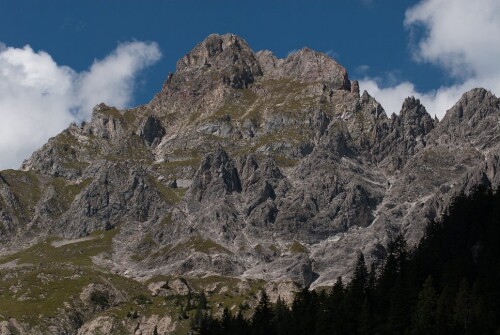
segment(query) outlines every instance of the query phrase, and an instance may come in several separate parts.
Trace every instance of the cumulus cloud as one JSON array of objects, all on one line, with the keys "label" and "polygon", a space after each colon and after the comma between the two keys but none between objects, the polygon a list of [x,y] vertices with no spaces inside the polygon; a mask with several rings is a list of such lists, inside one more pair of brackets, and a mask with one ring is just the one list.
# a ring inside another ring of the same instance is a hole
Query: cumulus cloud
[{"label": "cumulus cloud", "polygon": [[496,0],[477,0],[473,1],[461,0],[427,0],[421,2],[407,11],[404,23],[410,30],[424,29],[424,36],[418,43],[415,50],[416,59],[432,62],[438,64],[449,71],[451,75],[461,78],[468,78],[471,74],[477,76],[489,76],[493,68],[498,74],[498,64],[500,57],[500,43],[497,42],[500,35],[500,2]]},{"label": "cumulus cloud", "polygon": [[0,42],[0,158],[0,169],[15,168],[36,149],[71,123],[89,119],[93,105],[101,102],[121,108],[128,106],[132,98],[135,79],[138,73],[146,67],[151,65],[160,59],[161,53],[157,44],[134,41],[121,44],[110,54],[102,60],[96,60],[87,71],[77,72],[69,67],[58,65],[50,55],[43,51],[34,51],[29,45],[22,48],[7,47]]},{"label": "cumulus cloud", "polygon": [[427,62],[440,67],[446,71],[450,77],[455,79],[455,84],[450,86],[444,86],[429,92],[418,92],[410,82],[403,82],[385,87],[378,83],[382,82],[376,78],[365,78],[359,82],[361,87],[376,97],[388,112],[399,112],[402,102],[400,98],[413,95],[421,99],[429,112],[442,118],[447,110],[457,101],[464,92],[475,87],[483,87],[490,90],[498,96],[500,92],[500,44],[497,40],[500,35],[500,2],[496,0],[423,0],[407,10],[404,23],[410,34],[412,42],[411,48],[414,60],[420,62]]}]

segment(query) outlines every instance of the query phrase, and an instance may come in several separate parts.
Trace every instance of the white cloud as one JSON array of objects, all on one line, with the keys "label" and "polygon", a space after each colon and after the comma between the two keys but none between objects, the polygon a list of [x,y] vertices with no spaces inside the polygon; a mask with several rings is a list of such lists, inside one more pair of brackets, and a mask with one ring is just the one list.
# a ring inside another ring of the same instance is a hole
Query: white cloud
[{"label": "white cloud", "polygon": [[36,52],[29,45],[22,48],[8,47],[0,43],[0,156],[0,169],[15,168],[36,149],[71,123],[88,119],[93,106],[101,102],[121,108],[126,107],[131,101],[135,79],[139,71],[159,60],[161,54],[156,43],[131,42],[119,45],[112,53],[102,60],[96,60],[88,70],[79,73],[68,67],[58,65],[49,54],[43,51]]},{"label": "white cloud", "polygon": [[388,87],[382,87],[377,83],[381,81],[373,78],[366,78],[360,81],[360,88],[365,89],[377,99],[389,113],[399,112],[403,101],[400,97],[413,96],[420,98],[431,114],[442,118],[447,109],[451,108],[463,93],[475,87],[483,87],[490,90],[498,96],[500,92],[500,44],[497,39],[500,34],[500,2],[496,0],[423,0],[415,6],[407,10],[404,24],[409,29],[411,36],[418,39],[412,46],[413,58],[418,61],[434,64],[444,69],[457,83],[453,85],[441,87],[434,91],[426,92],[417,92],[413,84],[406,82],[401,82]]},{"label": "white cloud", "polygon": [[376,80],[372,78],[366,78],[359,81],[361,89],[366,90],[383,106],[389,116],[393,113],[399,114],[403,103],[404,99],[410,96],[414,96],[420,99],[422,103],[431,116],[437,116],[440,120],[449,108],[451,108],[459,99],[463,93],[471,89],[481,85],[472,81],[467,82],[462,84],[439,88],[439,89],[427,92],[418,92],[415,87],[411,82],[405,81],[393,86],[382,88]]},{"label": "white cloud", "polygon": [[401,108],[403,102],[405,98],[412,94],[415,90],[414,85],[408,82],[404,82],[397,85],[385,88],[381,88],[378,83],[376,79],[367,77],[359,81],[360,88],[369,92],[369,94],[376,98],[377,101],[382,105],[389,116],[393,113],[398,113]]},{"label": "white cloud", "polygon": [[132,94],[135,75],[140,71],[158,61],[161,55],[157,44],[147,44],[140,42],[132,42],[134,43],[122,44],[103,60],[94,62],[89,71],[81,74],[76,83],[76,87],[81,97],[81,105],[84,111],[89,111],[95,104],[96,98],[112,105],[119,107],[125,107],[130,101]]},{"label": "white cloud", "polygon": [[489,76],[492,70],[499,74],[500,44],[497,39],[500,35],[500,0],[425,0],[406,11],[405,26],[412,30],[424,28],[424,35],[416,47],[415,57],[420,60],[438,64],[449,71],[451,75],[460,78],[467,78],[471,75],[478,76]]}]

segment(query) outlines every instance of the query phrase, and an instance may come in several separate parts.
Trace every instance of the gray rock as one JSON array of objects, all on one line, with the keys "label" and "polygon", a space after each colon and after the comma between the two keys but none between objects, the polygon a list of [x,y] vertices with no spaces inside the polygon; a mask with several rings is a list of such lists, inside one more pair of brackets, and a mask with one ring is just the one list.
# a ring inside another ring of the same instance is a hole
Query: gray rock
[{"label": "gray rock", "polygon": [[142,126],[140,131],[140,135],[148,145],[152,147],[156,146],[160,143],[162,139],[165,134],[165,130],[161,124],[161,121],[156,118],[150,115],[145,121]]},{"label": "gray rock", "polygon": [[33,154],[22,166],[22,171],[0,171],[0,240],[3,253],[11,252],[50,235],[77,237],[119,226],[110,255],[94,257],[95,262],[117,273],[133,277],[160,275],[193,277],[214,274],[280,282],[293,282],[312,287],[333,284],[338,275],[350,277],[359,252],[363,252],[368,262],[381,263],[386,253],[385,246],[396,233],[403,232],[412,246],[417,244],[428,221],[441,218],[456,194],[471,192],[477,184],[499,187],[500,143],[500,100],[486,90],[476,89],[466,93],[441,121],[431,118],[418,99],[409,98],[404,101],[400,115],[387,116],[382,106],[366,92],[360,95],[357,82],[349,80],[346,70],[326,55],[306,48],[281,60],[268,51],[254,53],[242,38],[230,34],[209,36],[178,62],[176,73],[169,76],[162,91],[147,105],[122,112],[102,104],[95,108],[90,122],[80,126],[72,125]]},{"label": "gray rock", "polygon": [[310,83],[319,82],[329,89],[351,90],[351,84],[348,78],[347,72],[342,66],[326,55],[307,48],[303,48],[297,52],[290,55],[285,60],[278,59],[269,51],[262,51],[256,54],[258,59],[262,66],[265,76],[275,79],[284,78],[292,78],[292,79]]}]

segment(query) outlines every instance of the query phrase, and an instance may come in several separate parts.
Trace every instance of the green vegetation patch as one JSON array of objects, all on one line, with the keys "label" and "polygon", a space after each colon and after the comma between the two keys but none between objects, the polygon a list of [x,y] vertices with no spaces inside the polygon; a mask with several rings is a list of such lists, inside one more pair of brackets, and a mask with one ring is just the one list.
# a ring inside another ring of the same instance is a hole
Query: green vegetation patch
[{"label": "green vegetation patch", "polygon": [[150,149],[145,146],[141,138],[137,136],[133,136],[127,140],[127,142],[120,145],[119,149],[106,156],[106,160],[113,162],[122,162],[125,157],[129,161],[134,161],[143,163],[147,165],[151,165],[153,163],[154,157]]},{"label": "green vegetation patch", "polygon": [[299,242],[295,240],[294,240],[290,246],[289,248],[290,252],[295,254],[300,253],[307,253],[309,252],[307,248]]},{"label": "green vegetation patch", "polygon": [[90,163],[78,160],[83,156],[89,155],[94,156],[101,156],[101,150],[98,144],[97,139],[94,135],[86,135],[87,141],[79,141],[77,137],[69,130],[66,130],[61,133],[49,141],[49,147],[55,149],[54,153],[57,157],[58,162],[64,169],[71,170],[81,171],[88,167]]},{"label": "green vegetation patch", "polygon": [[[170,244],[164,245],[157,251],[149,255],[149,259],[165,258],[172,255],[184,253],[198,252],[210,255],[224,253],[222,254],[232,255],[232,252],[221,245],[217,243],[210,239],[204,238],[200,236],[193,236],[188,239],[184,241],[174,245]],[[145,257],[141,259],[145,259]]]},{"label": "green vegetation patch", "polygon": [[112,248],[112,239],[118,233],[118,229],[114,229],[107,231],[95,231],[86,238],[76,242],[69,240],[67,244],[56,247],[57,243],[63,241],[58,238],[50,238],[44,242],[35,245],[25,250],[10,255],[0,259],[0,264],[15,260],[20,264],[31,264],[44,266],[48,264],[58,264],[62,263],[75,265],[88,266],[92,265],[91,257],[98,255],[104,252],[111,252]]},{"label": "green vegetation patch", "polygon": [[99,113],[105,116],[106,116],[121,120],[124,120],[123,116],[117,108],[113,107],[108,107],[110,108],[100,110]]},{"label": "green vegetation patch", "polygon": [[257,100],[258,97],[256,93],[249,89],[244,89],[239,91],[239,96],[232,100],[227,102],[216,111],[213,114],[209,119],[216,119],[227,116],[234,120],[242,119],[245,115],[249,116],[246,112],[250,109],[253,109],[252,105],[253,106]]},{"label": "green vegetation patch", "polygon": [[[16,260],[17,266],[7,269],[3,269],[0,273],[0,320],[10,317],[33,324],[38,324],[41,320],[38,315],[49,316],[54,316],[65,308],[65,302],[69,303],[78,298],[83,288],[92,283],[111,284],[125,296],[130,296],[142,293],[147,293],[147,289],[141,284],[133,280],[100,270],[92,262],[91,257],[106,252],[110,252],[112,247],[112,238],[117,234],[118,230],[111,230],[104,232],[96,232],[90,235],[89,239],[76,242],[51,238],[28,249],[0,259],[0,264]],[[110,304],[109,297],[104,298],[97,293],[89,298],[99,306],[106,307]],[[57,243],[66,242],[70,243],[57,247]]]},{"label": "green vegetation patch", "polygon": [[53,179],[49,182],[53,185],[59,197],[66,209],[72,204],[76,196],[86,187],[91,183],[91,179],[86,179],[78,183],[72,183],[61,177],[57,177]]},{"label": "green vegetation patch", "polygon": [[173,221],[172,220],[172,215],[173,214],[169,213],[161,220],[160,225],[164,226],[168,226],[172,225]]},{"label": "green vegetation patch", "polygon": [[71,147],[79,145],[78,139],[70,132],[70,131],[66,130],[59,134],[54,138],[52,142],[54,143],[55,141],[56,146],[60,147],[64,151],[68,151]]},{"label": "green vegetation patch", "polygon": [[274,252],[275,255],[279,255],[281,254],[281,250],[276,246],[275,245],[271,245],[269,248],[270,250]]},{"label": "green vegetation patch", "polygon": [[178,179],[186,175],[186,170],[189,170],[193,172],[197,170],[201,162],[201,157],[193,157],[187,159],[172,161],[157,163],[153,165],[153,169],[162,175],[170,179]]},{"label": "green vegetation patch", "polygon": [[280,79],[271,79],[263,81],[262,85],[265,89],[269,91],[272,96],[293,94],[295,95],[301,93],[311,84],[307,83],[303,83],[289,78],[282,78]]},{"label": "green vegetation patch", "polygon": [[147,176],[150,178],[148,178],[151,183],[159,192],[163,200],[167,203],[171,205],[174,205],[180,202],[184,196],[186,191],[186,189],[180,188],[174,188],[168,187],[163,184],[158,180],[151,176]]},{"label": "green vegetation patch", "polygon": [[279,155],[275,157],[276,162],[279,167],[283,167],[285,168],[290,167],[294,167],[298,164],[300,160],[286,157],[286,156]]},{"label": "green vegetation patch", "polygon": [[248,313],[249,304],[256,301],[259,290],[260,292],[264,287],[266,282],[262,280],[248,280],[244,281],[240,279],[231,277],[215,275],[195,278],[186,278],[189,285],[197,292],[207,291],[207,297],[208,304],[213,313],[221,309],[226,307],[231,310],[234,305],[237,309],[232,311],[235,312],[241,310],[246,313]]},{"label": "green vegetation patch", "polygon": [[21,211],[15,213],[17,217],[26,215],[32,212],[34,208],[40,199],[42,194],[41,190],[40,181],[36,173],[31,171],[5,170],[0,172],[2,177],[6,180],[9,185],[11,190],[19,201],[21,206]]}]

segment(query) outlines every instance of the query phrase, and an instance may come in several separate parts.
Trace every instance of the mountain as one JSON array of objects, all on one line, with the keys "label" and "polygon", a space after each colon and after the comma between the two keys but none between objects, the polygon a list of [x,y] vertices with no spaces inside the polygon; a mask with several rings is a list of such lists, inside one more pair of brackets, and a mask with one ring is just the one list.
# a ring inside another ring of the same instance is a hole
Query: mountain
[{"label": "mountain", "polygon": [[345,284],[339,279],[331,289],[319,291],[305,289],[298,293],[290,307],[279,300],[273,307],[269,302],[269,298],[263,293],[252,317],[245,319],[225,311],[221,317],[214,318],[206,309],[200,323],[193,323],[192,329],[201,335],[210,334],[242,335],[247,334],[288,334],[293,335],[316,334],[493,334],[499,331],[500,263],[498,259],[500,240],[500,193],[479,186],[471,195],[457,197],[453,202],[449,213],[440,221],[429,225],[423,238],[415,249],[410,250],[401,235],[389,245],[389,254],[383,266],[376,273],[372,267],[369,271],[360,253],[352,280]]},{"label": "mountain", "polygon": [[[89,320],[112,307],[121,306],[134,294],[127,289],[141,285],[176,282],[179,292],[205,290],[215,282],[238,296],[261,285],[274,292],[274,299],[298,285],[314,288],[333,285],[338,276],[351,277],[360,251],[369,264],[381,265],[389,242],[402,232],[411,246],[418,244],[429,220],[440,220],[457,194],[469,194],[478,184],[498,188],[500,100],[483,88],[466,92],[441,121],[432,118],[417,98],[406,98],[398,115],[387,116],[382,106],[366,92],[360,93],[358,83],[349,79],[346,69],[326,55],[306,48],[280,60],[269,51],[254,52],[242,38],[231,34],[209,36],[177,62],[176,71],[168,77],[161,91],[146,105],[124,110],[100,104],[94,108],[90,122],[73,125],[52,139],[25,161],[20,170],[0,171],[0,228],[1,268],[14,276],[46,275],[47,267],[102,279],[71,284],[71,294],[59,297],[60,304],[78,300],[70,310],[78,310],[80,321],[69,327],[59,324],[57,329],[76,329]],[[25,314],[15,301],[37,301],[31,288],[24,292],[21,283],[10,285],[0,300],[16,307],[0,311],[0,315],[19,309],[16,320]],[[106,304],[95,309],[80,306],[82,293],[106,285]],[[60,306],[52,306],[54,313],[61,313]]]}]

